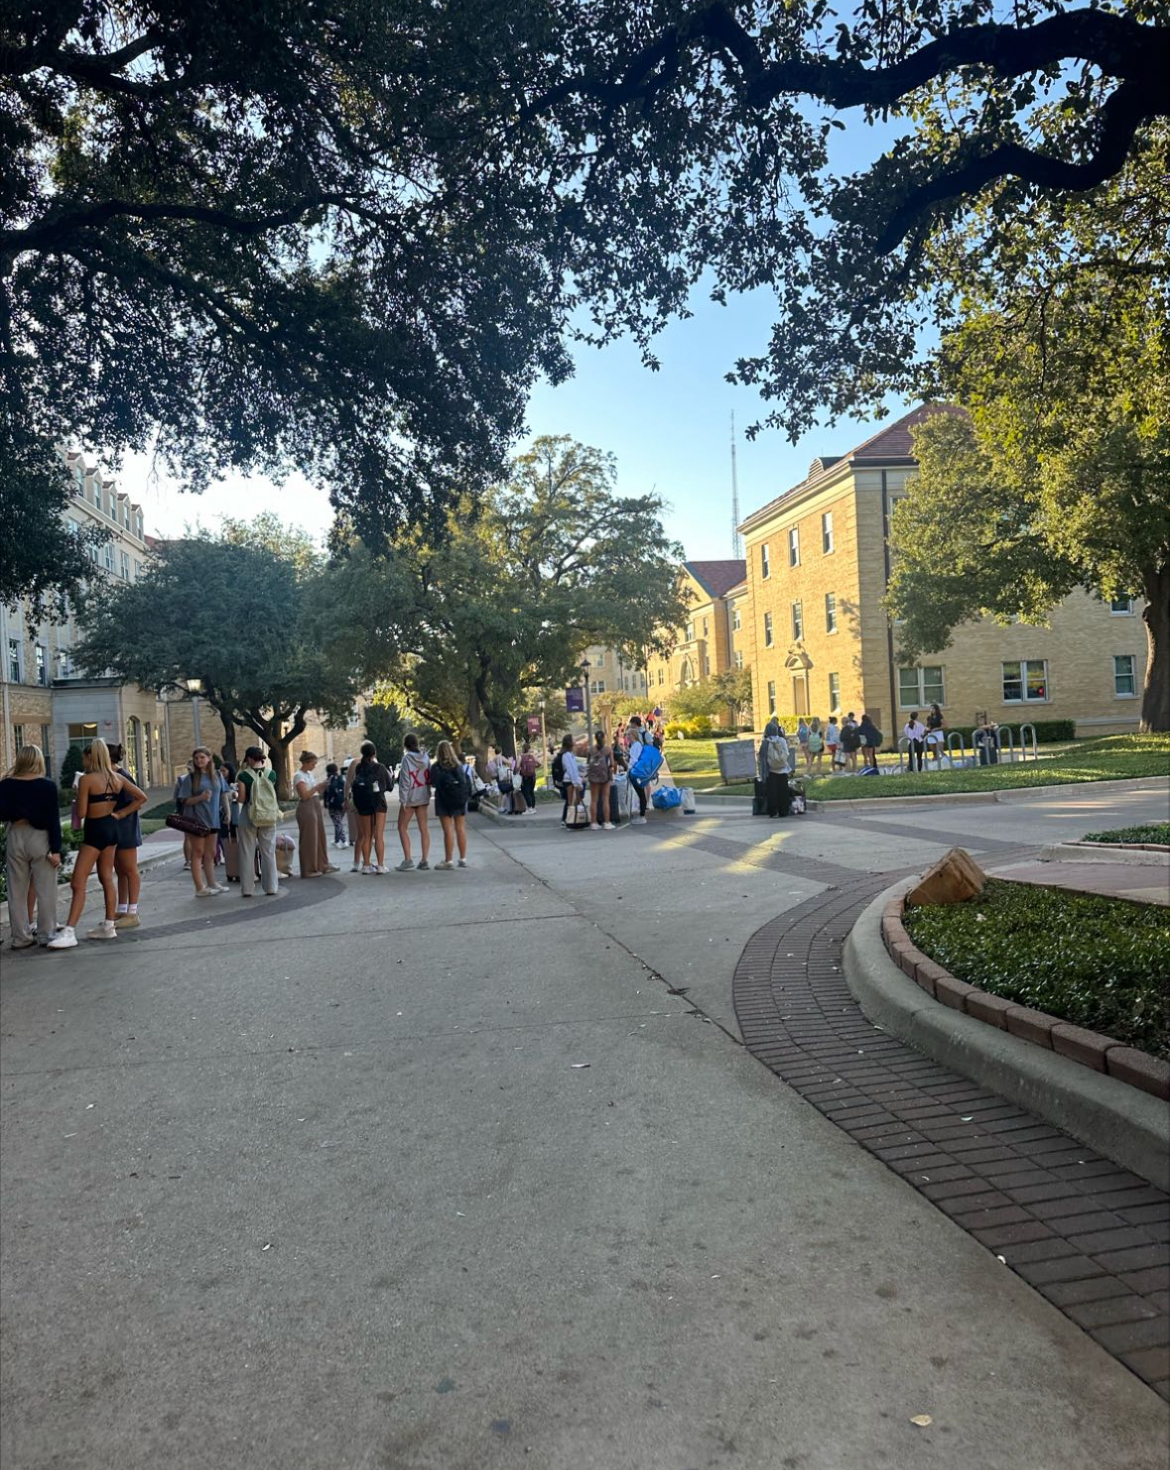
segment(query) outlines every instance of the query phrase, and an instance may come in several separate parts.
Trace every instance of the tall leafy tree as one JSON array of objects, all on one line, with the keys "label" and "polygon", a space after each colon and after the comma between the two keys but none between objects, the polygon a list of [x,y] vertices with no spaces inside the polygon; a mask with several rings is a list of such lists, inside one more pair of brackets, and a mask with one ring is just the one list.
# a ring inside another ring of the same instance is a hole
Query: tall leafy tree
[{"label": "tall leafy tree", "polygon": [[563,437],[545,437],[513,461],[510,478],[476,505],[466,499],[451,515],[445,537],[432,543],[415,532],[399,538],[382,558],[356,550],[339,571],[337,632],[349,662],[363,661],[370,676],[385,674],[419,715],[482,748],[489,742],[504,750],[514,750],[516,717],[526,705],[526,692],[563,684],[577,673],[584,650],[593,642],[616,646],[638,663],[685,611],[675,584],[681,549],[669,540],[660,521],[661,502],[651,496],[625,497],[616,494],[613,458]]},{"label": "tall leafy tree", "polygon": [[88,598],[82,614],[84,634],[74,654],[79,666],[91,672],[111,671],[146,688],[185,689],[189,680],[199,680],[199,692],[221,716],[229,741],[238,725],[255,731],[271,748],[281,794],[287,794],[290,778],[290,748],[312,710],[341,725],[347,719],[361,686],[354,672],[328,646],[329,607],[332,600],[322,583],[328,574],[319,565],[298,569],[294,555],[285,558],[266,546],[200,535],[164,542],[138,581],[100,587]]},{"label": "tall leafy tree", "polygon": [[[194,489],[229,467],[279,474],[294,466],[326,485],[372,539],[407,513],[431,506],[437,525],[450,498],[499,473],[535,373],[563,376],[566,325],[591,342],[633,331],[653,364],[652,335],[703,280],[716,296],[762,286],[777,292],[778,321],[766,350],[735,365],[774,405],[768,417],[796,435],[823,412],[863,407],[905,380],[918,328],[934,307],[930,243],[964,221],[970,201],[991,199],[994,230],[1026,220],[1039,200],[1071,197],[1114,176],[1169,107],[1170,30],[1162,7],[1015,0],[1008,17],[994,0],[856,0],[839,13],[820,0],[656,0],[652,3],[564,0],[276,0],[270,4],[29,0],[0,19],[1,137],[7,164],[0,182],[0,372],[6,405],[0,463],[21,446],[67,441],[118,451],[152,446]],[[903,136],[875,143],[873,167],[843,178],[829,167],[834,128],[891,118]],[[1036,121],[1046,98],[1060,102],[1048,133]]]},{"label": "tall leafy tree", "polygon": [[1144,597],[1148,655],[1142,713],[1143,729],[1170,730],[1170,294],[1164,250],[1170,227],[1170,175],[1150,156],[1070,210],[1036,212],[1027,231],[989,260],[967,247],[948,264],[961,278],[966,304],[964,323],[945,338],[934,365],[936,390],[969,408],[966,414],[936,414],[914,436],[921,474],[892,519],[896,559],[888,598],[908,655],[945,648],[954,625],[981,614],[1041,623],[1054,605],[1078,585],[1107,598],[1131,595]]}]

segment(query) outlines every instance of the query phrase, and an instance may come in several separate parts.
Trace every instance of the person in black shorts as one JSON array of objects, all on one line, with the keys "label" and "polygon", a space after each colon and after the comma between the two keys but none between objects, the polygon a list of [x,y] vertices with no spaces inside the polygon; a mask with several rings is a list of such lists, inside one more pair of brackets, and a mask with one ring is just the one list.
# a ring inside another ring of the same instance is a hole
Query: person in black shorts
[{"label": "person in black shorts", "polygon": [[[137,809],[131,815],[119,823],[115,869],[118,889],[115,927],[119,930],[139,927],[139,902],[141,881],[138,865],[138,850],[142,845],[142,828]],[[122,744],[114,744],[109,747],[111,761],[119,775],[132,783],[132,778],[124,765],[125,753]],[[133,799],[124,787],[116,799],[115,813],[132,804]]]},{"label": "person in black shorts", "polygon": [[461,755],[449,741],[443,740],[438,743],[435,763],[431,770],[431,782],[435,795],[435,809],[442,827],[444,842],[444,860],[436,864],[436,870],[451,870],[455,865],[453,860],[457,842],[458,848],[458,867],[467,867],[466,812],[471,788]]},{"label": "person in black shorts", "polygon": [[[88,879],[96,865],[105,901],[105,919],[87,934],[88,939],[104,940],[118,937],[115,926],[117,891],[114,873],[121,823],[134,816],[146,803],[147,797],[134,783],[114,769],[108,748],[102,739],[95,739],[84,753],[84,771],[77,788],[78,813],[83,823],[83,837],[71,878],[72,896],[67,924],[49,943],[47,948],[57,950],[77,947],[75,927],[84,909]],[[124,791],[131,799],[119,809],[116,803]]]}]

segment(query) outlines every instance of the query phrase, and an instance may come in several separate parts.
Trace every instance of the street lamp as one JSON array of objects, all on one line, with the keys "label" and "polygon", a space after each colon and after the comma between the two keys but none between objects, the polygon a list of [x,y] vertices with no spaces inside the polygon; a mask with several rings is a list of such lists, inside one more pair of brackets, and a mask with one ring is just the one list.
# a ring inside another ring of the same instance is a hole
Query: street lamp
[{"label": "street lamp", "polygon": [[551,769],[548,760],[548,750],[545,713],[546,709],[546,700],[542,697],[539,701],[541,732],[541,762],[546,771],[545,782],[546,787],[551,783]]},{"label": "street lamp", "polygon": [[581,666],[583,675],[586,709],[586,734],[587,750],[591,748],[592,736],[591,701],[589,682],[589,671],[591,667],[590,661],[585,657]]},{"label": "street lamp", "polygon": [[199,694],[202,689],[202,681],[198,678],[190,678],[182,681],[192,701],[193,709],[193,729],[195,747],[201,746],[200,709]]}]

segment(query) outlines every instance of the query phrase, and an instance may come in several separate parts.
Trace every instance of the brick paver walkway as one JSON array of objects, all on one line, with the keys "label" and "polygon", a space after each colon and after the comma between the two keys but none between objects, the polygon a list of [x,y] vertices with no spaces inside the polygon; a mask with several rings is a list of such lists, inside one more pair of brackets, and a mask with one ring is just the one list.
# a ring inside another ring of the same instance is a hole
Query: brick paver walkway
[{"label": "brick paver walkway", "polygon": [[1092,1152],[1066,1134],[882,1032],[866,1019],[848,989],[842,973],[842,943],[864,905],[892,879],[837,871],[838,888],[824,892],[760,928],[748,942],[734,977],[734,1004],[746,1047],[772,1071],[983,1244],[1160,1394],[1170,1399],[1170,1198],[1148,1182]]}]

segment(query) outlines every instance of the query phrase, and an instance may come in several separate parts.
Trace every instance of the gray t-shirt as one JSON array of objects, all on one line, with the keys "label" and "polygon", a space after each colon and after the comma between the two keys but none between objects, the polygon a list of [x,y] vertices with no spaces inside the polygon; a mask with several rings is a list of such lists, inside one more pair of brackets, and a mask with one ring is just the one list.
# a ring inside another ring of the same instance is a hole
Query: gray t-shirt
[{"label": "gray t-shirt", "polygon": [[[188,773],[180,781],[177,796],[179,801],[183,801],[183,814],[196,821],[210,830],[217,830],[221,827],[222,781],[217,772]],[[209,790],[212,794],[209,800],[187,804],[184,800],[205,790]]]}]

